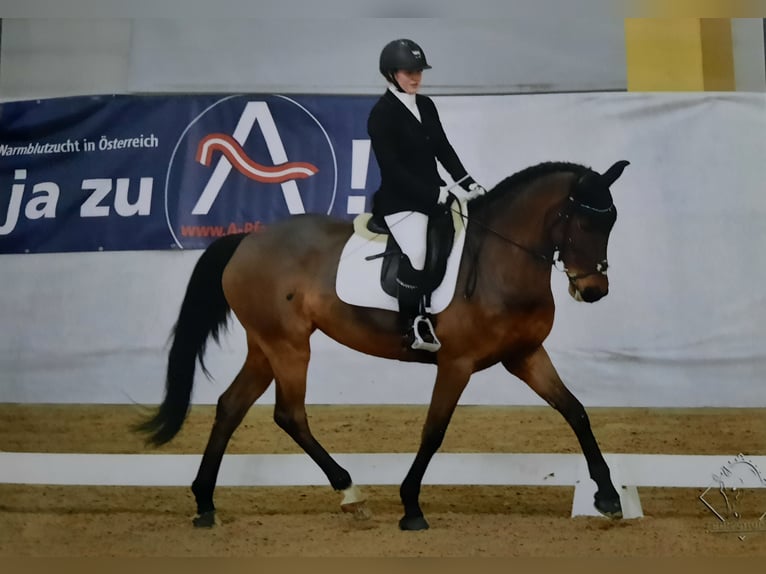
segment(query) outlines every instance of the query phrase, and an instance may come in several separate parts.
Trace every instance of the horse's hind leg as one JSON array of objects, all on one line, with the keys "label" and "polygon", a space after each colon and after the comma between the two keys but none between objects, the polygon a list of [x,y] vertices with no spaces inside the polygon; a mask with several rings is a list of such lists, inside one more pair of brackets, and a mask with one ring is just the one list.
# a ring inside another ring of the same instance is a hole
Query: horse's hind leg
[{"label": "horse's hind leg", "polygon": [[215,419],[205,451],[196,477],[192,485],[197,505],[197,515],[194,520],[195,527],[212,527],[215,523],[215,507],[213,501],[213,495],[222,459],[231,436],[255,401],[264,393],[273,379],[272,367],[259,347],[254,343],[249,341],[248,355],[242,368],[232,383],[218,400]]},{"label": "horse's hind leg", "polygon": [[305,406],[306,380],[310,353],[308,336],[303,343],[283,342],[276,348],[270,349],[269,357],[274,368],[276,384],[276,397],[274,413],[274,419],[277,425],[287,433],[309,456],[321,469],[327,477],[333,489],[343,494],[341,506],[344,511],[354,513],[356,518],[369,518],[369,513],[359,489],[352,482],[350,474],[336,462],[313,435],[309,427]]},{"label": "horse's hind leg", "polygon": [[505,360],[503,364],[507,370],[526,382],[536,393],[562,414],[575,433],[580,444],[588,465],[590,476],[597,486],[594,503],[597,510],[609,518],[622,518],[621,500],[612,482],[609,469],[593,434],[587,414],[582,404],[566,387],[560,378],[543,347],[539,347],[535,353],[521,360]]}]

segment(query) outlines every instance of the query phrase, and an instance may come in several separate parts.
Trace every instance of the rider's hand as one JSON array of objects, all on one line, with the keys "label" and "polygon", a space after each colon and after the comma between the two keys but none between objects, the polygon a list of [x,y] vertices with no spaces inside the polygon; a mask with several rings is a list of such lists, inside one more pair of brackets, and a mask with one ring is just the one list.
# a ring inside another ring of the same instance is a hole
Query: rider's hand
[{"label": "rider's hand", "polygon": [[446,204],[449,199],[450,193],[448,188],[443,186],[440,190],[439,195],[437,200],[437,204],[442,205]]},{"label": "rider's hand", "polygon": [[481,196],[487,193],[485,188],[479,184],[475,182],[469,185],[469,191],[466,195],[466,200],[470,201],[471,200]]},{"label": "rider's hand", "polygon": [[465,180],[461,182],[460,186],[465,193],[460,194],[460,198],[466,201],[469,201],[485,194],[487,190],[482,186],[474,181],[472,177],[468,176]]}]

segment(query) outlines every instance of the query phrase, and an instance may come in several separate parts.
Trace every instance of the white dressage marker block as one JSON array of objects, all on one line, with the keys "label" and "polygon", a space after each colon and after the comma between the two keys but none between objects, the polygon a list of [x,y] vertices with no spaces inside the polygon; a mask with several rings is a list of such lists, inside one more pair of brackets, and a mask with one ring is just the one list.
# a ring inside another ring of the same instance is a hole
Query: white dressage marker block
[{"label": "white dressage marker block", "polygon": [[[202,455],[174,455],[22,453],[0,452],[0,483],[65,485],[188,486],[196,474]],[[437,453],[424,476],[423,484],[444,485],[574,486],[572,516],[601,516],[592,505],[596,485],[589,477],[585,460],[581,454]],[[713,485],[723,468],[739,457],[722,455],[673,455],[605,454],[615,486],[620,494],[624,519],[643,517],[638,487],[696,487],[704,489]],[[228,455],[224,457],[217,484],[221,486],[326,486],[328,481],[317,465],[305,454],[261,454],[257,455]],[[414,453],[335,454],[336,461],[349,471],[357,485],[400,485],[414,458]],[[749,482],[741,487],[766,489],[766,475],[751,471]],[[753,470],[766,469],[766,455],[745,458]]]},{"label": "white dressage marker block", "polygon": [[[644,516],[637,488],[630,480],[626,481],[623,477],[624,475],[618,461],[615,460],[615,455],[610,456],[605,455],[613,483],[619,494],[624,519],[640,518]],[[597,487],[594,481],[590,478],[586,461],[584,457],[580,457],[572,507],[572,516],[603,516],[596,509],[593,502]]]}]

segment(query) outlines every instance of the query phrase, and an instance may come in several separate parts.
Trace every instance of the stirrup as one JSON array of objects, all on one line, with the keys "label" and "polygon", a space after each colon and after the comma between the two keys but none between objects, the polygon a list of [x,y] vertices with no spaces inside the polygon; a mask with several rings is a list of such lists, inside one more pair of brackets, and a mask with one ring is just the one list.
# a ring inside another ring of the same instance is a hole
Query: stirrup
[{"label": "stirrup", "polygon": [[[414,339],[410,348],[417,350],[424,350],[432,352],[436,352],[441,348],[441,344],[435,334],[432,323],[428,317],[424,315],[418,315],[413,322],[412,328]],[[426,331],[425,338],[421,335],[420,330],[421,324]]]}]

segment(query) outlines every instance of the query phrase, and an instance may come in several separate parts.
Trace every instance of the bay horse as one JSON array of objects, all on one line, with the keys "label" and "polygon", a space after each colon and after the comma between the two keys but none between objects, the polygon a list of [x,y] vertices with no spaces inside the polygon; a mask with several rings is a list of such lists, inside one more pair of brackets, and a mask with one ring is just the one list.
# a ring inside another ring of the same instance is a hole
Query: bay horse
[{"label": "bay horse", "polygon": [[468,202],[466,234],[454,298],[436,318],[436,331],[443,347],[435,353],[405,347],[397,312],[348,305],[338,298],[335,288],[336,271],[344,245],[352,233],[352,222],[315,213],[292,216],[254,233],[224,236],[207,246],[192,272],[171,338],[163,402],[153,414],[136,426],[154,446],[167,443],[180,431],[189,409],[196,363],[208,374],[203,358],[209,338],[217,341],[232,311],[246,331],[247,353],[243,366],[218,401],[209,440],[191,488],[198,506],[194,526],[211,528],[216,522],[213,495],[220,466],[229,439],[255,401],[276,381],[274,420],[323,471],[333,489],[343,495],[341,506],[345,512],[364,512],[364,498],[348,472],[333,459],[311,432],[306,415],[305,398],[311,334],[317,329],[344,345],[365,354],[401,361],[436,364],[437,372],[418,450],[399,491],[404,513],[398,525],[403,531],[429,528],[419,503],[421,484],[429,462],[440,447],[455,408],[472,374],[500,363],[563,415],[578,439],[597,490],[593,502],[599,513],[612,518],[622,518],[620,499],[582,403],[564,385],[542,344],[553,326],[555,304],[551,290],[552,267],[565,271],[570,295],[579,301],[594,302],[608,294],[607,243],[617,215],[610,188],[630,162],[618,161],[602,174],[578,163],[544,162],[507,177],[483,196]]}]

